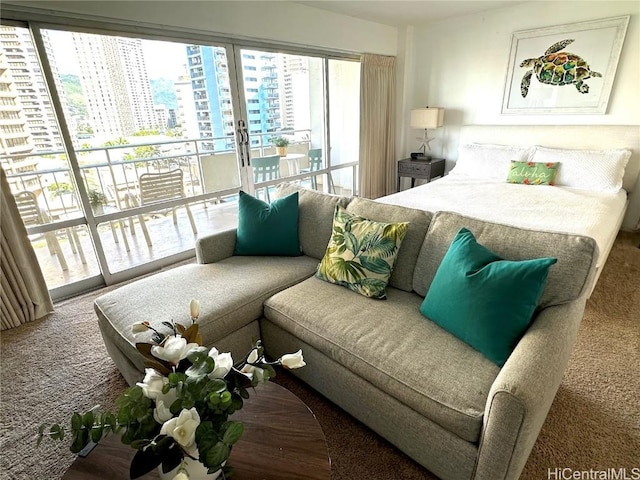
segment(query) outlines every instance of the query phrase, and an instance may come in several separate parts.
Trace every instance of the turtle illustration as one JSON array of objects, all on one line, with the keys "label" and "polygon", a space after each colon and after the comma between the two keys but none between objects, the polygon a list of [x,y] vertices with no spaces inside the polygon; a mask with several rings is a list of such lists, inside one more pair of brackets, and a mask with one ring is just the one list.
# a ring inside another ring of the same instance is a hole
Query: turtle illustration
[{"label": "turtle illustration", "polygon": [[522,97],[527,97],[532,75],[535,72],[537,78],[541,83],[558,86],[573,84],[580,93],[588,93],[590,87],[583,82],[588,78],[602,77],[602,74],[591,70],[587,62],[578,55],[560,50],[572,43],[575,39],[567,39],[558,42],[550,46],[541,57],[526,59],[520,65],[519,67],[532,68],[524,74],[521,84],[521,91]]}]

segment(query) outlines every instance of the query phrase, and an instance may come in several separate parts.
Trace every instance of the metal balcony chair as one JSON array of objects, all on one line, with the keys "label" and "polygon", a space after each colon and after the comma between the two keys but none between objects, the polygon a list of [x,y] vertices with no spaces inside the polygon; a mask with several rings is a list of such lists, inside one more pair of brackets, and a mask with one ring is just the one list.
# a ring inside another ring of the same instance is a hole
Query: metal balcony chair
[{"label": "metal balcony chair", "polygon": [[[36,195],[32,192],[28,191],[25,191],[14,194],[15,201],[23,222],[26,227],[50,223],[48,217],[38,203]],[[56,255],[57,258],[63,271],[68,271],[68,265],[61,248],[55,231],[49,231],[44,233],[44,237],[51,255]],[[74,228],[67,228],[66,231],[70,245],[74,254],[78,253],[83,264],[87,263],[78,237]]]},{"label": "metal balcony chair", "polygon": [[[251,163],[253,168],[254,178],[254,183],[256,184],[280,178],[280,155],[275,155],[273,156],[252,158]],[[270,203],[269,187],[265,187],[266,196],[266,200]]]},{"label": "metal balcony chair", "polygon": [[[308,173],[321,170],[323,169],[322,148],[308,150],[309,167],[300,170],[300,173]],[[334,192],[334,188],[332,178],[330,173],[327,173],[330,192]],[[311,176],[311,181],[312,189],[317,190],[317,176]]]},{"label": "metal balcony chair", "polygon": [[[168,172],[152,173],[145,173],[139,176],[139,185],[140,205],[142,206],[175,199],[185,198],[183,179],[183,172],[179,168]],[[141,213],[138,217],[147,245],[152,248],[152,244],[143,215]],[[197,234],[197,229],[190,209],[188,204],[184,204],[194,235]],[[178,207],[172,207],[173,215],[173,223],[177,226],[177,218],[176,211]]]}]

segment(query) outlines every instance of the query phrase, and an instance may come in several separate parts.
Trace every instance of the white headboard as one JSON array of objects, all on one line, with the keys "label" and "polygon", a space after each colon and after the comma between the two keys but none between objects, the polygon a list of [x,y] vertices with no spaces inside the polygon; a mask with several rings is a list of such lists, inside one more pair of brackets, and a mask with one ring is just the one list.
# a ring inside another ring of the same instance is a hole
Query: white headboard
[{"label": "white headboard", "polygon": [[629,206],[623,224],[623,228],[634,229],[640,220],[640,182],[638,178],[640,174],[640,126],[594,125],[466,125],[461,127],[458,145],[473,143],[531,146],[536,145],[555,148],[604,150],[608,149],[625,148],[631,150],[632,154],[625,171],[623,182],[623,187],[629,194]]}]

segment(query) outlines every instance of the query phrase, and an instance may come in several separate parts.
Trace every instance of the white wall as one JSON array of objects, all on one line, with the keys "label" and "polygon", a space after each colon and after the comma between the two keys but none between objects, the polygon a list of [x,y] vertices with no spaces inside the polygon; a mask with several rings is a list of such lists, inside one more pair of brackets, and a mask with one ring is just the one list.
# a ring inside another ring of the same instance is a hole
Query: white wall
[{"label": "white wall", "polygon": [[[406,30],[406,35],[412,38],[399,38],[398,44],[412,44],[412,57],[407,56],[403,73],[405,94],[411,99],[399,113],[399,122],[402,126],[399,156],[407,156],[416,145],[415,135],[421,133],[408,128],[410,110],[424,105],[445,107],[445,127],[433,132],[437,139],[433,144],[434,154],[446,157],[450,169],[457,156],[459,126],[466,124],[509,125],[551,125],[555,124],[578,125],[640,125],[640,1],[535,1],[477,14],[455,18]],[[590,115],[501,115],[503,89],[507,71],[512,33],[517,31],[613,17],[631,15],[606,114]],[[631,211],[640,212],[640,195],[634,195]]]},{"label": "white wall", "polygon": [[3,6],[13,4],[59,12],[66,12],[97,17],[123,20],[130,23],[176,27],[197,32],[214,33],[265,40],[351,52],[396,55],[397,28],[333,13],[299,4],[281,1],[125,1],[11,1],[3,1]]}]

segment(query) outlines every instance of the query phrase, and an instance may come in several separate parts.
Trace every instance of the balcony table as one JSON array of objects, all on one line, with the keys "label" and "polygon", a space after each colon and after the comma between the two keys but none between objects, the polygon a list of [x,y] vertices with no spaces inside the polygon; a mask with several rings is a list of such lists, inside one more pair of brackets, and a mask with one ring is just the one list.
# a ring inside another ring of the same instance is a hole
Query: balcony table
[{"label": "balcony table", "polygon": [[288,154],[285,156],[281,157],[282,160],[286,160],[288,165],[288,171],[289,175],[298,175],[300,172],[300,160],[307,156],[304,154],[300,154],[294,153],[292,154]]}]

